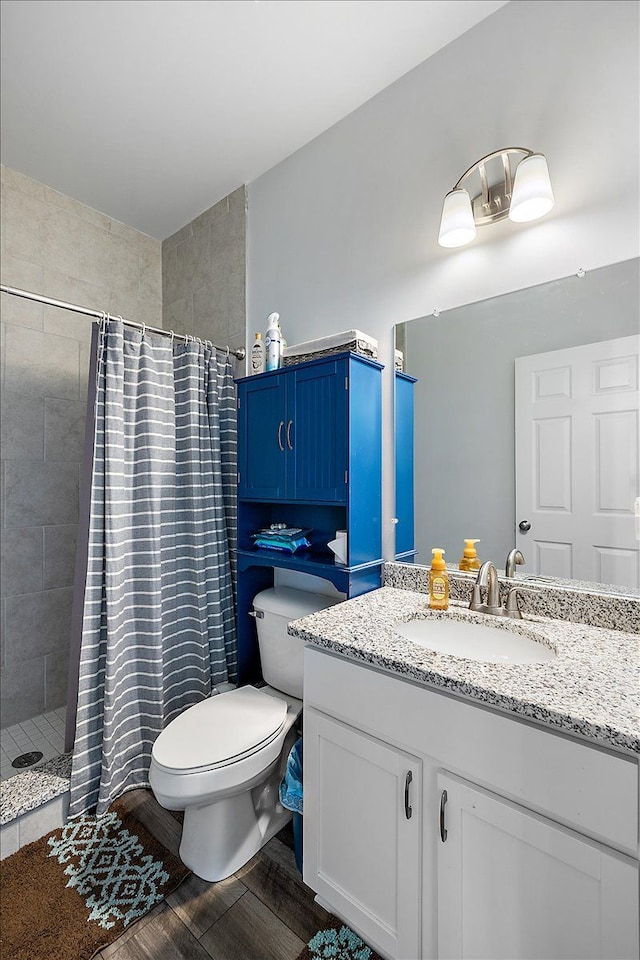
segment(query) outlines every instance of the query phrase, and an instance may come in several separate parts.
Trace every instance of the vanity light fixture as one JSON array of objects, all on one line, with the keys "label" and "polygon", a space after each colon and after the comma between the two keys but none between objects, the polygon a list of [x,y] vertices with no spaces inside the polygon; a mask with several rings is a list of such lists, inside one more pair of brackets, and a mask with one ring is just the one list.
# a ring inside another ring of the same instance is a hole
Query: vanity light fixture
[{"label": "vanity light fixture", "polygon": [[555,205],[546,159],[543,155],[524,148],[509,147],[493,152],[475,163],[464,173],[450,192],[445,196],[438,240],[441,246],[451,248],[465,245],[475,239],[477,226],[497,222],[506,218],[518,223],[532,221],[545,215]]}]

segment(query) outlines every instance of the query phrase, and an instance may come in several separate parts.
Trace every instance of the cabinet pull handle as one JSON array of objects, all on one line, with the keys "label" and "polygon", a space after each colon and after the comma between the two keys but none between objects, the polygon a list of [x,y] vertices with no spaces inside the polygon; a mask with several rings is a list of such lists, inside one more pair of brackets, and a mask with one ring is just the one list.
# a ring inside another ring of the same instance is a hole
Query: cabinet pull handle
[{"label": "cabinet pull handle", "polygon": [[410,786],[413,778],[412,776],[412,772],[408,771],[406,775],[405,781],[404,796],[404,802],[405,816],[408,821],[412,815],[412,808],[409,802],[409,796]]},{"label": "cabinet pull handle", "polygon": [[291,440],[291,429],[293,424],[293,420],[289,420],[287,424],[286,433],[286,439],[287,445],[289,450],[293,450],[293,446]]},{"label": "cabinet pull handle", "polygon": [[446,790],[443,790],[441,795],[439,819],[440,827],[440,836],[443,843],[446,841],[448,832],[445,826],[445,808],[448,798]]},{"label": "cabinet pull handle", "polygon": [[281,452],[284,452],[284,446],[282,440],[282,430],[284,426],[284,421],[280,421],[278,428],[277,439],[278,437],[278,445]]}]

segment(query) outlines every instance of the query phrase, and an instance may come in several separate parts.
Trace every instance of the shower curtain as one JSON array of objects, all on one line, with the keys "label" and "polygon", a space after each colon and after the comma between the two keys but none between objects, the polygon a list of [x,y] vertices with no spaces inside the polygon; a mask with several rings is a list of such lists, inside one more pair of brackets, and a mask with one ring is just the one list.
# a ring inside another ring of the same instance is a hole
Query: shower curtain
[{"label": "shower curtain", "polygon": [[236,412],[231,362],[192,338],[186,343],[127,327],[120,320],[105,320],[99,326],[87,564],[82,611],[76,725],[71,784],[70,816],[76,816],[96,807],[99,816],[126,790],[148,785],[151,748],[159,732],[184,709],[208,696],[216,683],[236,680],[236,645],[234,595]]}]

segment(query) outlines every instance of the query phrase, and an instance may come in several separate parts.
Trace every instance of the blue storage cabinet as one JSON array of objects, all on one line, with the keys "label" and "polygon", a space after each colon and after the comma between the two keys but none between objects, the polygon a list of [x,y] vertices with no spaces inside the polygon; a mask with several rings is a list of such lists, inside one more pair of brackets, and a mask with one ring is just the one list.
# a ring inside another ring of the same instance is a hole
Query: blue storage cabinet
[{"label": "blue storage cabinet", "polygon": [[[245,683],[260,677],[255,622],[249,615],[255,594],[273,584],[274,568],[285,568],[324,577],[350,597],[381,586],[381,440],[382,418],[381,395],[381,365],[352,353],[342,353],[237,380],[238,402],[238,651],[240,683]],[[312,548],[293,556],[255,547],[251,534],[275,521],[311,529]],[[348,564],[337,564],[327,545],[339,528],[348,530]]]},{"label": "blue storage cabinet", "polygon": [[395,471],[396,505],[395,552],[396,560],[404,562],[413,562],[416,554],[414,530],[414,387],[417,379],[407,374],[395,371]]}]

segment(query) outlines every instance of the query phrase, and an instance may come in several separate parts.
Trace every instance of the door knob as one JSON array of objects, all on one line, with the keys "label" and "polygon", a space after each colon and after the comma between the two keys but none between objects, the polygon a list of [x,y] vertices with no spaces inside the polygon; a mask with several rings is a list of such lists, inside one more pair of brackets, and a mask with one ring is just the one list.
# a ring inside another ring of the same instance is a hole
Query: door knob
[{"label": "door knob", "polygon": [[522,533],[526,533],[530,531],[531,527],[531,523],[527,520],[522,520],[519,524],[519,529]]}]

